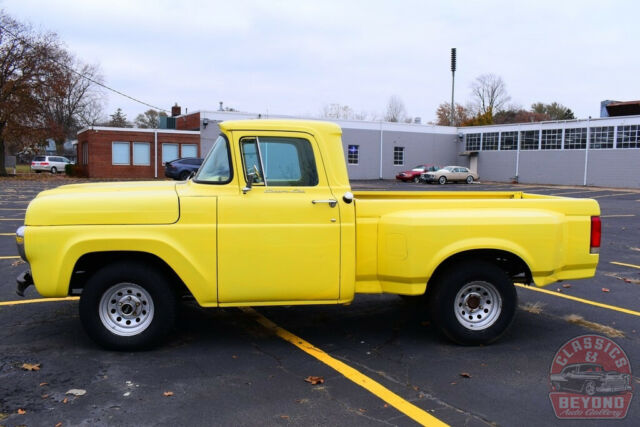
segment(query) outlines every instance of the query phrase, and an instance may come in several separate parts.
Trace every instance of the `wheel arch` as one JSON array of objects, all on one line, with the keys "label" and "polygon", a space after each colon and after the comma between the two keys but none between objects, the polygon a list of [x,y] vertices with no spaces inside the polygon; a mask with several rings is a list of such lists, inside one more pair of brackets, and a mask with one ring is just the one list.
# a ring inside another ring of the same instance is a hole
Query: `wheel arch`
[{"label": "wheel arch", "polygon": [[139,251],[103,251],[99,252],[93,252],[82,255],[76,262],[72,270],[72,274],[69,286],[69,295],[75,295],[80,294],[87,280],[101,268],[107,265],[110,265],[125,261],[130,262],[137,262],[143,264],[152,266],[160,270],[163,275],[169,279],[169,281],[178,295],[191,295],[190,291],[184,282],[180,277],[163,259],[156,255],[151,253]]}]

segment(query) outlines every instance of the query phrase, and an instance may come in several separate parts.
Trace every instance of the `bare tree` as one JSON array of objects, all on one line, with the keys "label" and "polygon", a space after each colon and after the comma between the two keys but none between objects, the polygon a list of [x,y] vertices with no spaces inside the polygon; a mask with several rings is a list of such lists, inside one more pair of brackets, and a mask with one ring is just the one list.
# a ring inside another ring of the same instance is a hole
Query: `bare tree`
[{"label": "bare tree", "polygon": [[158,110],[150,109],[142,113],[135,117],[134,125],[138,128],[148,128],[150,129],[157,128],[159,124],[159,117],[166,117],[166,113],[157,111]]},{"label": "bare tree", "polygon": [[494,74],[484,74],[477,77],[471,86],[474,110],[476,114],[485,114],[490,110],[495,113],[501,111],[511,98],[506,91],[506,85],[501,77]]},{"label": "bare tree", "polygon": [[57,38],[51,34],[43,35],[34,33],[30,27],[15,20],[1,10],[0,12],[0,176],[6,176],[5,159],[6,145],[7,139],[18,142],[28,139],[32,133],[42,131],[37,115],[38,108],[34,92],[46,79],[46,75],[50,70],[49,63],[46,59],[51,49],[57,45]]},{"label": "bare tree", "polygon": [[57,154],[63,154],[63,145],[66,140],[74,137],[82,127],[95,124],[101,113],[104,98],[104,94],[95,82],[101,83],[103,79],[96,65],[84,64],[68,52],[60,48],[51,54],[50,59],[54,65],[38,93],[40,109],[44,122],[56,144]]},{"label": "bare tree", "polygon": [[391,122],[397,122],[404,121],[407,115],[405,107],[403,102],[398,95],[392,95],[389,99],[387,105],[386,112],[384,117],[386,121]]}]

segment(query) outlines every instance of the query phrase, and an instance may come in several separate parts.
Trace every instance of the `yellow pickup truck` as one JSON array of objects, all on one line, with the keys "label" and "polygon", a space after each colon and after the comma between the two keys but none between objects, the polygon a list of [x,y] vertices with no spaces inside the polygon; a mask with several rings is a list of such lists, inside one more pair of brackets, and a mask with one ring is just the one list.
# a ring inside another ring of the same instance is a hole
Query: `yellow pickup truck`
[{"label": "yellow pickup truck", "polygon": [[599,206],[595,201],[509,192],[351,192],[341,141],[341,129],[334,123],[286,120],[227,121],[220,124],[221,133],[195,177],[183,182],[134,182],[67,185],[40,193],[28,206],[24,226],[17,231],[18,249],[31,268],[17,279],[19,295],[32,283],[43,297],[80,296],[79,311],[84,328],[91,338],[108,349],[132,350],[152,346],[172,327],[178,299],[189,294],[203,307],[326,304],[349,304],[356,294],[379,293],[419,296],[440,331],[459,344],[484,344],[496,340],[510,325],[518,305],[514,282],[544,286],[559,280],[591,277],[595,273],[600,243]]}]

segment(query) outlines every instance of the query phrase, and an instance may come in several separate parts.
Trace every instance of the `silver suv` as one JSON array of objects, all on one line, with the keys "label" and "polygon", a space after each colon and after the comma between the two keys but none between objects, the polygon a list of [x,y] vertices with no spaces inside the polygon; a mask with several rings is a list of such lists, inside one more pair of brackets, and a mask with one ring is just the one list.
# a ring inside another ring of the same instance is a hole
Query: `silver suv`
[{"label": "silver suv", "polygon": [[48,171],[54,174],[58,172],[64,172],[66,164],[73,164],[70,160],[64,157],[58,156],[35,156],[31,163],[31,170],[37,173],[44,171]]}]

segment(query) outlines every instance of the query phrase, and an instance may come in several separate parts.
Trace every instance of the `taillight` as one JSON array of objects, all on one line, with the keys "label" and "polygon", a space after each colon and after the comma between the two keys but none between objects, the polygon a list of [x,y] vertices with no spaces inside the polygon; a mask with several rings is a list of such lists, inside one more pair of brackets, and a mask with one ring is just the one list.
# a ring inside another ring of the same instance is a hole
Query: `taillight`
[{"label": "taillight", "polygon": [[592,216],[591,219],[591,232],[590,249],[590,253],[598,253],[601,245],[601,220],[599,216]]},{"label": "taillight", "polygon": [[43,166],[49,165],[49,163],[47,162],[41,162],[40,165]]}]

